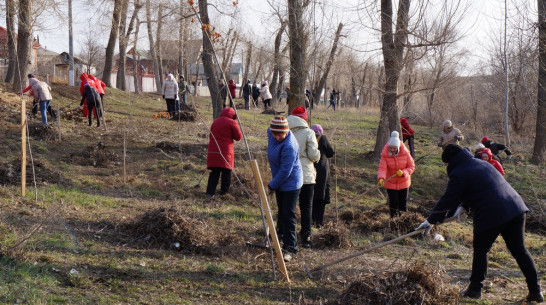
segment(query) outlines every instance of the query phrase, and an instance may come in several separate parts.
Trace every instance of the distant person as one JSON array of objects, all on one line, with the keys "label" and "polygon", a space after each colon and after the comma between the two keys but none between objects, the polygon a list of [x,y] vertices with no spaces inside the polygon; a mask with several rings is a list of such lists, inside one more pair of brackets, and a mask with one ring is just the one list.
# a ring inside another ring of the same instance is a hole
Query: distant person
[{"label": "distant person", "polygon": [[443,162],[447,165],[448,182],[445,192],[432,209],[427,219],[415,229],[429,229],[435,224],[441,223],[451,215],[460,215],[467,211],[473,212],[473,253],[472,270],[468,287],[463,293],[465,297],[473,299],[481,298],[482,283],[486,276],[488,267],[487,256],[497,237],[501,235],[510,253],[515,259],[525,278],[529,292],[526,298],[527,302],[540,302],[544,301],[535,264],[525,245],[525,220],[528,209],[520,196],[501,175],[498,171],[488,164],[474,158],[461,147],[453,144],[447,146],[444,150],[441,157]]},{"label": "distant person", "polygon": [[176,111],[176,102],[178,95],[178,85],[174,78],[173,74],[169,73],[166,79],[163,84],[162,89],[162,96],[166,101],[167,106],[167,110],[172,118],[173,118]]},{"label": "distant person", "polygon": [[183,75],[180,75],[178,85],[178,92],[180,103],[183,103],[184,105],[188,104],[186,102],[186,95],[188,92],[189,87]]},{"label": "distant person", "polygon": [[481,141],[481,142],[485,147],[490,149],[493,155],[493,158],[500,162],[502,166],[503,164],[503,160],[499,155],[501,151],[504,151],[506,155],[508,160],[510,160],[512,156],[512,152],[505,145],[498,143],[492,142],[492,140],[487,137],[483,137]]},{"label": "distant person", "polygon": [[308,249],[311,245],[311,229],[312,207],[314,188],[316,181],[316,172],[314,164],[320,160],[320,152],[318,148],[318,143],[316,137],[315,132],[309,128],[307,121],[308,117],[308,111],[303,107],[298,105],[287,118],[290,129],[298,143],[299,149],[299,156],[303,172],[303,185],[299,197],[299,203],[301,219],[301,225],[300,236],[302,241],[301,246]]},{"label": "distant person", "polygon": [[227,107],[222,110],[220,117],[214,120],[211,126],[207,157],[207,167],[210,171],[206,193],[209,198],[214,197],[218,182],[221,176],[221,182],[220,195],[228,194],[231,183],[231,173],[234,167],[234,141],[239,141],[242,137],[242,133],[236,120],[237,118],[234,108]]},{"label": "distant person", "polygon": [[482,155],[481,154],[485,147],[482,143],[478,143],[475,147],[474,153],[474,157],[478,159],[482,159]]},{"label": "distant person", "polygon": [[256,108],[258,107],[258,103],[260,95],[260,89],[257,85],[257,84],[255,80],[252,86],[252,96],[255,109]]},{"label": "distant person", "polygon": [[232,78],[228,82],[228,87],[230,95],[230,107],[234,107],[234,100],[236,96],[236,89],[237,87]]},{"label": "distant person", "polygon": [[481,153],[481,159],[489,163],[495,167],[504,177],[505,173],[505,172],[500,162],[494,159],[493,158],[491,150],[488,148],[484,148]]},{"label": "distant person", "polygon": [[243,85],[243,89],[242,89],[245,108],[247,110],[249,110],[250,106],[250,97],[252,93],[252,86],[250,82],[250,79],[248,79],[246,83],[246,84]]},{"label": "distant person", "polygon": [[322,227],[323,225],[324,214],[326,205],[330,203],[330,195],[329,172],[330,167],[328,158],[332,158],[335,153],[326,136],[321,125],[319,124],[315,124],[310,127],[314,131],[317,138],[318,146],[320,153],[320,160],[316,163],[314,165],[316,172],[316,182],[314,186],[312,209],[312,222],[315,227]]},{"label": "distant person", "polygon": [[381,158],[379,164],[377,177],[379,186],[387,189],[389,209],[391,218],[401,215],[401,212],[407,211],[407,201],[409,188],[411,184],[411,175],[415,169],[414,161],[404,144],[400,141],[398,131],[392,131],[391,136],[381,152]]},{"label": "distant person", "polygon": [[29,86],[22,91],[17,93],[20,94],[32,89],[34,97],[39,101],[39,105],[40,111],[42,118],[42,122],[44,126],[48,126],[47,115],[47,110],[50,106],[52,98],[50,91],[51,90],[50,86],[46,83],[38,80],[33,74],[28,74],[27,76],[29,79]]},{"label": "distant person", "polygon": [[267,131],[268,139],[268,145],[267,152],[272,178],[268,184],[269,192],[275,192],[278,210],[277,221],[277,230],[279,238],[282,242],[282,248],[284,253],[283,257],[285,261],[289,262],[298,251],[296,227],[296,208],[300,191],[303,184],[303,176],[302,167],[299,156],[299,144],[290,130],[287,120],[281,116],[277,116],[273,118]]},{"label": "distant person", "polygon": [[408,146],[410,153],[411,157],[415,159],[414,142],[414,134],[415,132],[411,127],[407,119],[402,117],[400,119],[403,142],[408,141]]},{"label": "distant person", "polygon": [[443,123],[443,129],[439,137],[438,146],[438,147],[442,147],[444,150],[447,145],[452,144],[460,145],[459,142],[464,140],[464,137],[462,133],[459,129],[455,128],[450,120],[445,120]]},{"label": "distant person", "polygon": [[264,110],[267,110],[268,106],[271,107],[271,104],[272,96],[269,90],[268,83],[267,81],[263,81],[263,82],[260,89],[260,96],[262,99],[264,106]]},{"label": "distant person", "polygon": [[330,95],[330,103],[327,109],[331,107],[332,106],[335,112],[336,106],[336,95],[340,94],[334,89],[333,89]]},{"label": "distant person", "polygon": [[224,83],[225,82],[221,79],[219,79],[218,82],[219,91],[222,102],[222,104],[224,108],[227,107],[226,101],[227,99],[228,90]]},{"label": "distant person", "polygon": [[[32,106],[31,111],[35,117],[36,113],[37,114],[39,107],[42,117],[42,122],[44,123],[44,115],[41,108],[43,105],[40,104],[41,100],[40,96],[41,95],[37,94],[35,96],[33,87],[30,81],[33,78],[37,80],[37,78],[33,75],[35,74],[28,74],[29,82],[29,86],[28,86],[23,90],[16,93],[19,94],[29,92],[29,97],[32,97],[33,103],[32,101]],[[51,106],[51,101],[48,105],[47,103],[47,108],[46,113],[48,112],[54,121],[57,117],[57,115]],[[47,113],[45,119],[46,123],[43,125],[47,125],[47,115]],[[50,87],[49,90],[50,92]],[[43,96],[46,97],[48,96]]]},{"label": "distant person", "polygon": [[96,115],[97,123],[97,127],[100,127],[100,111],[95,110],[100,101],[100,96],[97,90],[88,83],[84,83],[84,89],[80,104],[80,108],[86,101],[88,110],[88,125],[91,126],[92,124],[93,115],[94,111],[97,111],[97,116]]}]

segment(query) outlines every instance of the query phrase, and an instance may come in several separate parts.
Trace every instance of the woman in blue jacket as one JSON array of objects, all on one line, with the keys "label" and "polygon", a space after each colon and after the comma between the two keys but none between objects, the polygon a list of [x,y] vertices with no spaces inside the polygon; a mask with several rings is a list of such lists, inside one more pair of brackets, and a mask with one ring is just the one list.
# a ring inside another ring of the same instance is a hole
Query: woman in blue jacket
[{"label": "woman in blue jacket", "polygon": [[303,184],[303,176],[302,167],[299,158],[299,149],[297,141],[290,131],[287,120],[281,116],[276,116],[272,121],[267,131],[268,137],[268,158],[272,174],[272,178],[268,185],[269,191],[275,193],[278,207],[277,230],[279,237],[283,244],[284,258],[285,261],[290,261],[298,251],[296,229],[296,206],[298,201],[300,190]]},{"label": "woman in blue jacket", "polygon": [[525,221],[525,214],[529,211],[521,197],[495,168],[486,162],[476,159],[468,152],[458,145],[449,144],[442,153],[442,161],[447,164],[448,184],[444,194],[433,208],[427,220],[416,229],[426,228],[427,230],[434,224],[443,222],[445,218],[451,214],[459,215],[468,210],[473,211],[473,223],[474,227],[473,240],[473,254],[472,271],[468,288],[462,293],[465,297],[476,299],[481,297],[482,282],[487,274],[487,255],[498,235],[502,236],[508,249],[515,259],[525,277],[529,292],[526,301],[544,302],[539,282],[535,264],[524,243]]}]

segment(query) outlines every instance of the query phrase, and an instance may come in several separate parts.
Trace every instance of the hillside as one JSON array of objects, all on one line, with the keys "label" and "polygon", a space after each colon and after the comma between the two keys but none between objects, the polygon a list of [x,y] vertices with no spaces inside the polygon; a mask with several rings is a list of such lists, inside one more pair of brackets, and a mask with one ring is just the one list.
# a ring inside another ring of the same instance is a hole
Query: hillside
[{"label": "hillside", "polygon": [[[29,164],[26,196],[20,197],[20,97],[0,90],[0,255],[0,303],[47,304],[313,304],[359,304],[354,295],[374,297],[365,284],[371,285],[381,293],[395,297],[417,291],[422,299],[465,304],[520,304],[527,292],[523,277],[500,237],[491,251],[486,289],[481,302],[459,299],[453,293],[466,287],[470,273],[472,254],[472,220],[438,226],[436,230],[446,238],[440,243],[420,236],[381,248],[314,274],[313,280],[308,278],[303,265],[313,268],[406,233],[419,224],[445,188],[447,179],[436,143],[438,130],[416,125],[416,166],[410,196],[410,214],[395,221],[389,221],[384,190],[376,188],[377,163],[371,159],[378,117],[373,110],[353,110],[330,111],[320,108],[312,112],[312,123],[321,123],[336,151],[331,182],[335,200],[326,207],[325,221],[330,225],[313,233],[314,248],[302,250],[287,266],[292,282],[284,283],[278,271],[274,280],[269,251],[247,246],[246,242],[263,243],[264,235],[257,191],[244,141],[236,143],[236,174],[229,194],[209,199],[204,195],[207,181],[206,154],[212,110],[206,98],[193,98],[197,111],[194,121],[172,121],[158,116],[166,107],[160,96],[153,94],[134,95],[111,88],[105,96],[106,124],[90,127],[78,116],[79,88],[54,86],[53,107],[61,109],[60,130],[56,121],[44,132],[39,116],[29,120]],[[545,165],[535,166],[527,162],[529,143],[522,140],[512,149],[517,155],[507,166],[507,179],[522,196],[531,210],[528,221],[527,244],[537,265],[544,288],[546,284],[546,196]],[[238,111],[250,151],[259,164],[263,180],[271,178],[265,152],[267,144],[265,131],[271,119],[259,109]],[[415,289],[416,282],[443,295],[430,295]],[[465,144],[473,147],[482,135],[470,135]],[[271,207],[275,215],[276,206],[273,200]]]}]

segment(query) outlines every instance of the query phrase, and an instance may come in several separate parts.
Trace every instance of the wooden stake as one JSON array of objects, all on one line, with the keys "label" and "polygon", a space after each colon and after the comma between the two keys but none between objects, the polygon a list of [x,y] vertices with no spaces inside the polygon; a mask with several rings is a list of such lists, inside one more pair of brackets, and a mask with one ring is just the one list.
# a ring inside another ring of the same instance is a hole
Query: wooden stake
[{"label": "wooden stake", "polygon": [[61,132],[60,115],[60,108],[61,107],[57,106],[57,119],[58,133],[58,137],[60,143],[61,141]]},{"label": "wooden stake", "polygon": [[26,155],[26,144],[27,140],[26,133],[27,135],[26,118],[26,105],[25,100],[23,97],[21,100],[21,196],[26,196],[26,162],[27,164]]},{"label": "wooden stake", "polygon": [[[336,220],[336,227],[337,227],[339,219],[338,212],[338,198],[337,193],[338,195],[337,186],[337,170],[338,172],[337,163],[337,154],[334,154],[334,177],[335,183],[334,187],[335,195],[335,202]],[[334,151],[336,151],[336,147],[334,144]]]},{"label": "wooden stake", "polygon": [[262,209],[265,215],[269,230],[271,236],[274,249],[276,254],[277,260],[280,270],[284,277],[287,282],[290,283],[288,272],[286,268],[281,249],[278,238],[273,221],[268,200],[259,169],[258,163],[255,159],[251,161],[252,168],[257,184],[262,206]]}]

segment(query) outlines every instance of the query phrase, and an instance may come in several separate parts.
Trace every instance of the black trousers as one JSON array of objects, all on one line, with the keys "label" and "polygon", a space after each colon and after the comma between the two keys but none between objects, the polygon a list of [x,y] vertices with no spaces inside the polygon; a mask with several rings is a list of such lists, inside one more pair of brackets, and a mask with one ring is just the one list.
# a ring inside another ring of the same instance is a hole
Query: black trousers
[{"label": "black trousers", "polygon": [[415,159],[414,142],[414,136],[412,135],[408,138],[404,138],[403,141],[408,141],[408,147],[410,151],[410,155]]},{"label": "black trousers", "polygon": [[231,181],[231,170],[225,168],[217,167],[213,167],[210,172],[207,187],[206,193],[211,196],[215,194],[218,183],[221,175],[221,183],[220,194],[222,195],[228,193],[230,187]]},{"label": "black trousers", "polygon": [[88,123],[90,127],[92,124],[93,115],[94,115],[93,110],[95,110],[97,114],[97,127],[101,126],[100,125],[100,108],[96,107],[98,106],[95,104],[99,102],[91,101],[87,100],[88,112]]},{"label": "black trousers", "polygon": [[266,111],[268,106],[271,107],[271,99],[266,99],[263,101],[264,105],[264,108]]},{"label": "black trousers", "polygon": [[535,264],[530,254],[526,248],[524,239],[525,223],[525,213],[522,213],[511,220],[497,227],[484,232],[474,233],[473,242],[473,246],[474,250],[473,254],[472,271],[470,281],[469,289],[479,291],[483,286],[482,282],[485,278],[487,274],[487,255],[497,237],[500,235],[502,236],[508,249],[513,257],[515,258],[518,265],[525,277],[529,292],[534,293],[540,292],[540,288]]},{"label": "black trousers", "polygon": [[399,190],[387,189],[388,198],[389,200],[390,214],[391,218],[395,216],[400,215],[402,211],[407,211],[407,206],[408,188],[407,188]]},{"label": "black trousers", "polygon": [[323,221],[326,203],[326,201],[322,200],[313,200],[312,207],[312,220],[313,224],[315,227],[319,227],[323,226]]},{"label": "black trousers", "polygon": [[301,189],[299,196],[299,203],[301,220],[301,224],[300,237],[304,242],[311,234],[311,227],[312,209],[312,205],[314,190],[314,184],[304,184]]},{"label": "black trousers", "polygon": [[173,117],[176,111],[176,106],[175,99],[166,99],[167,109],[167,110],[170,114],[172,118]]},{"label": "black trousers", "polygon": [[292,191],[283,191],[277,190],[275,192],[278,210],[277,219],[277,234],[279,235],[279,239],[283,241],[283,250],[297,255],[298,251],[296,229],[296,206],[299,194],[300,194],[300,189]]}]

